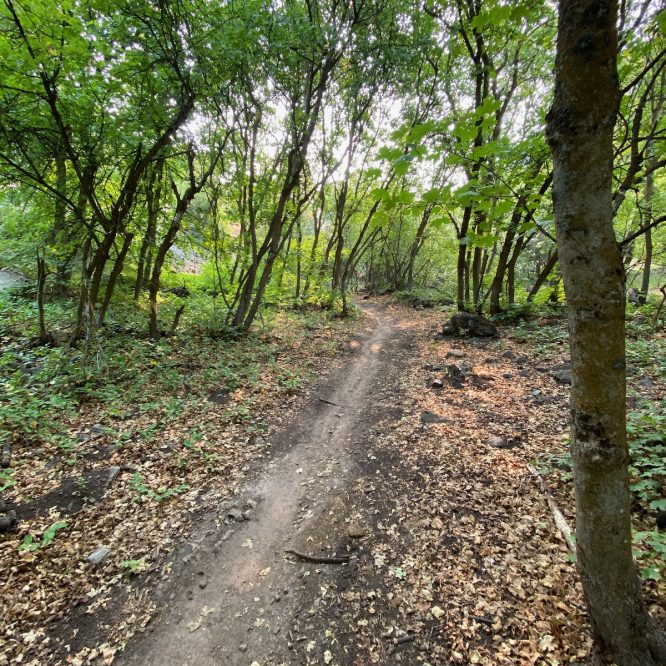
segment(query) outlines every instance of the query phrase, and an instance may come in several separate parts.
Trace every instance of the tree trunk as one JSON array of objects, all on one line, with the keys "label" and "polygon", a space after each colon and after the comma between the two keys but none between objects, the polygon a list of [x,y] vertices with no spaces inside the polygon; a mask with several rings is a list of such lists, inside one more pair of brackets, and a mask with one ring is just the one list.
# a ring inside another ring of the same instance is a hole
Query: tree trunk
[{"label": "tree trunk", "polygon": [[571,445],[576,496],[576,528],[578,564],[592,627],[597,664],[615,662],[621,666],[653,666],[666,663],[666,636],[658,630],[644,608],[631,548],[631,521],[626,430],[626,376],[624,322],[624,272],[612,225],[612,185],[613,131],[620,97],[616,67],[617,41],[616,24],[617,2],[610,0],[561,0],[559,7],[555,100],[547,118],[547,137],[553,153],[554,167],[553,201],[558,237],[558,249],[568,305],[572,370],[571,416],[572,420]]},{"label": "tree trunk", "polygon": [[117,257],[107,283],[102,304],[99,310],[97,318],[97,326],[101,327],[104,321],[107,310],[117,281],[122,271],[124,265],[124,261],[131,245],[134,235],[130,233],[125,235],[121,249]]},{"label": "tree trunk", "polygon": [[39,342],[44,344],[50,340],[47,332],[45,320],[44,298],[47,273],[45,259],[38,254],[37,255],[37,299],[38,313],[39,335]]},{"label": "tree trunk", "polygon": [[531,302],[537,294],[554,268],[558,261],[558,251],[556,248],[549,257],[544,267],[539,274],[527,297],[527,302]]},{"label": "tree trunk", "polygon": [[652,202],[654,187],[653,173],[650,171],[646,178],[645,206],[646,212],[645,226],[647,227],[645,234],[645,255],[643,267],[640,295],[642,302],[646,302],[649,289],[653,249],[652,235],[650,225],[652,218]]}]

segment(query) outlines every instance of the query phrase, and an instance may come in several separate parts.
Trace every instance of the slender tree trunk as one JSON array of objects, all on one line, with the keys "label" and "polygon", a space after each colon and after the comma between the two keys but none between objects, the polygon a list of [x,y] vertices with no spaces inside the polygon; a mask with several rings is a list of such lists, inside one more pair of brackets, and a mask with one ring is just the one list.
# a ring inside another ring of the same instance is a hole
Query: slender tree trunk
[{"label": "slender tree trunk", "polygon": [[45,318],[45,288],[47,273],[45,259],[38,254],[37,255],[37,299],[38,313],[39,335],[39,342],[45,344],[49,339],[46,327]]},{"label": "slender tree trunk", "polygon": [[531,302],[538,293],[552,271],[558,261],[558,251],[556,248],[549,257],[545,265],[539,274],[528,294],[527,301]]},{"label": "slender tree trunk", "polygon": [[616,663],[622,666],[654,666],[666,664],[666,635],[656,628],[644,607],[631,548],[631,518],[626,431],[626,373],[624,323],[624,270],[613,230],[612,187],[613,132],[620,96],[616,66],[617,42],[616,24],[617,2],[613,0],[560,0],[559,9],[555,99],[547,118],[547,134],[554,161],[553,201],[558,237],[558,249],[568,305],[572,370],[571,416],[572,420],[571,445],[576,496],[576,528],[578,564],[591,622],[597,663]]},{"label": "slender tree trunk", "polygon": [[645,203],[646,213],[645,225],[647,226],[645,234],[645,255],[642,274],[641,291],[640,295],[642,302],[646,301],[649,289],[651,273],[651,269],[653,250],[652,230],[649,226],[652,220],[652,203],[654,188],[653,174],[651,170],[646,177]]},{"label": "slender tree trunk", "polygon": [[125,259],[131,245],[133,238],[133,234],[129,233],[123,237],[123,244],[119,253],[115,261],[105,289],[104,298],[97,316],[97,327],[102,326],[118,279],[123,269]]},{"label": "slender tree trunk", "polygon": [[525,236],[521,235],[517,240],[511,257],[507,265],[506,274],[507,304],[512,305],[515,303],[515,269],[517,261],[525,244]]}]

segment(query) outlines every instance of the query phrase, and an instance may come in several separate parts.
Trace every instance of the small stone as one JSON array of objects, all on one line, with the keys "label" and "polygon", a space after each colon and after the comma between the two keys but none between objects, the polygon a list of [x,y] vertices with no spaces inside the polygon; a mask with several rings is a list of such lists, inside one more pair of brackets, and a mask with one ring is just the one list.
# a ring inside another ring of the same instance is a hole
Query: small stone
[{"label": "small stone", "polygon": [[502,359],[503,358],[509,359],[513,359],[516,357],[515,353],[511,350],[507,350],[501,354]]},{"label": "small stone", "polygon": [[207,586],[207,579],[205,578],[199,582],[199,588],[201,589],[205,589]]},{"label": "small stone", "polygon": [[637,382],[637,385],[647,389],[654,388],[654,384],[648,377],[642,379]]},{"label": "small stone", "polygon": [[238,648],[240,652],[246,652],[248,648],[247,644],[245,643],[241,643]]},{"label": "small stone", "polygon": [[244,522],[246,519],[241,510],[237,508],[231,508],[227,513],[227,517],[237,522]]},{"label": "small stone", "polygon": [[465,354],[462,350],[456,349],[451,349],[447,352],[446,357],[449,358],[462,358],[466,355]]},{"label": "small stone", "polygon": [[422,411],[420,417],[422,424],[433,424],[444,423],[449,421],[449,419],[443,418],[432,412],[428,411]]},{"label": "small stone", "polygon": [[87,560],[90,564],[97,565],[101,564],[107,559],[111,552],[110,548],[104,546],[100,546],[93,551],[87,556]]},{"label": "small stone", "polygon": [[551,375],[555,381],[561,384],[571,385],[572,381],[571,369],[561,369],[553,372]]},{"label": "small stone", "polygon": [[504,448],[508,445],[504,438],[497,436],[488,439],[486,443],[489,446],[495,448]]},{"label": "small stone", "polygon": [[442,389],[444,386],[444,382],[440,379],[435,379],[431,384],[431,388],[436,389]]},{"label": "small stone", "polygon": [[113,466],[109,468],[109,470],[108,475],[106,481],[106,486],[109,486],[115,479],[118,475],[122,469],[118,466]]},{"label": "small stone", "polygon": [[359,523],[351,523],[347,531],[350,538],[361,538],[367,535],[368,531],[366,527]]}]

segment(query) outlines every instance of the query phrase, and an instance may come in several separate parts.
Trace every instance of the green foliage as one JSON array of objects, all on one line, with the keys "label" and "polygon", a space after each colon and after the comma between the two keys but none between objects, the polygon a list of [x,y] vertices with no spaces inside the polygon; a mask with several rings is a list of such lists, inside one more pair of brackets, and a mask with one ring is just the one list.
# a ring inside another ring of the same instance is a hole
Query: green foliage
[{"label": "green foliage", "polygon": [[154,500],[158,503],[168,500],[186,491],[189,487],[186,483],[173,487],[162,486],[155,490],[148,486],[143,477],[140,473],[134,473],[130,480],[130,484],[137,493],[146,497]]},{"label": "green foliage", "polygon": [[24,552],[32,552],[41,548],[47,547],[54,539],[58,531],[67,527],[67,521],[57,521],[44,531],[41,540],[37,541],[32,534],[28,534],[23,538],[22,542],[19,546],[19,551]]}]

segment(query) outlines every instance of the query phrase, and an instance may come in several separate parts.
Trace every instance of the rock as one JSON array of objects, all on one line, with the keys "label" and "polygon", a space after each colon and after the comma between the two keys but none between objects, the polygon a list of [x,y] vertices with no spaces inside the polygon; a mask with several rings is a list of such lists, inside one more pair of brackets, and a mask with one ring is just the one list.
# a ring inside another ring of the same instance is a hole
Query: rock
[{"label": "rock", "polygon": [[350,538],[362,538],[368,535],[368,528],[361,524],[352,522],[348,528],[347,533]]},{"label": "rock", "polygon": [[206,577],[199,582],[199,588],[201,589],[205,589],[207,586],[207,581]]},{"label": "rock", "polygon": [[645,301],[645,297],[635,288],[630,288],[627,292],[627,299],[634,305],[638,307],[644,305]]},{"label": "rock", "polygon": [[7,513],[9,514],[0,517],[0,532],[8,531],[12,529],[17,522],[16,512],[12,510]]},{"label": "rock", "polygon": [[492,375],[481,373],[475,375],[475,377],[483,381],[488,381],[486,382],[495,381],[495,377]]},{"label": "rock", "polygon": [[507,350],[501,354],[502,359],[503,358],[510,359],[515,359],[516,357],[515,353],[511,350]]},{"label": "rock", "polygon": [[243,522],[247,520],[242,511],[238,508],[234,507],[227,512],[227,517],[237,522]]},{"label": "rock", "polygon": [[247,644],[245,643],[241,643],[238,648],[240,652],[246,652],[248,648]]},{"label": "rock", "polygon": [[527,369],[522,369],[519,371],[519,375],[523,377],[530,377],[531,374],[529,370]]},{"label": "rock", "polygon": [[108,486],[113,482],[120,472],[122,467],[118,466],[113,466],[109,468],[109,470],[108,475],[106,481],[106,486]]},{"label": "rock", "polygon": [[637,385],[648,389],[654,388],[654,384],[648,377],[642,379],[637,382]]},{"label": "rock", "polygon": [[412,302],[412,307],[415,309],[430,309],[434,307],[436,303],[432,299],[426,298],[415,298]]},{"label": "rock", "polygon": [[480,315],[466,312],[461,312],[452,316],[451,320],[442,327],[442,334],[446,336],[467,337],[498,337],[498,331],[495,325]]},{"label": "rock", "polygon": [[495,448],[507,448],[507,443],[503,437],[495,436],[488,439],[486,443],[489,446]]},{"label": "rock", "polygon": [[208,401],[218,405],[223,405],[230,401],[230,390],[226,388],[222,388],[211,392],[208,396]]},{"label": "rock", "polygon": [[513,377],[512,373],[508,372],[504,373],[502,374],[504,375],[502,375],[504,379],[510,379]]},{"label": "rock", "polygon": [[431,384],[431,388],[436,389],[442,389],[444,386],[444,382],[440,379],[434,379]]},{"label": "rock", "polygon": [[462,358],[466,355],[465,354],[462,350],[456,349],[449,349],[445,356],[448,358]]},{"label": "rock", "polygon": [[422,424],[430,424],[445,423],[450,422],[450,420],[439,416],[429,411],[423,411],[420,416]]},{"label": "rock", "polygon": [[466,376],[465,372],[461,366],[453,364],[450,364],[445,366],[444,370],[446,374],[446,379],[450,386],[459,389],[463,387]]},{"label": "rock", "polygon": [[430,363],[428,363],[423,366],[423,370],[430,371],[439,371],[443,368],[441,367],[443,366]]},{"label": "rock", "polygon": [[562,369],[556,370],[551,373],[551,377],[558,383],[567,385],[571,385],[572,381],[571,369]]},{"label": "rock", "polygon": [[100,565],[107,559],[111,552],[110,548],[104,546],[100,546],[90,553],[86,558],[89,563],[95,565]]}]

